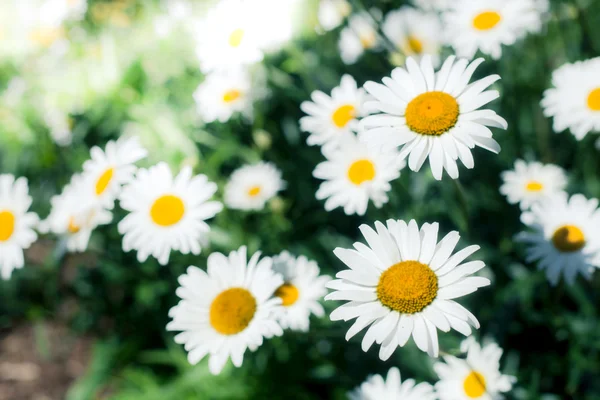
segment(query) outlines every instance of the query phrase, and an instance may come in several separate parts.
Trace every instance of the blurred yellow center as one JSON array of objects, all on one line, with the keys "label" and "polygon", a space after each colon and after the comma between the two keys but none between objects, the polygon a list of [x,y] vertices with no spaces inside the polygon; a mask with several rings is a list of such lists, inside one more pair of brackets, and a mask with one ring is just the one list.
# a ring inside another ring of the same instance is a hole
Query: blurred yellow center
[{"label": "blurred yellow center", "polygon": [[0,212],[0,242],[8,240],[12,235],[14,231],[15,219],[14,214],[10,211],[5,210]]},{"label": "blurred yellow center", "polygon": [[485,394],[486,390],[486,384],[484,376],[476,371],[472,371],[466,378],[463,383],[463,387],[466,395],[472,398],[477,398]]},{"label": "blurred yellow center", "polygon": [[154,201],[150,211],[151,218],[157,225],[164,226],[170,226],[175,224],[181,220],[185,211],[185,207],[183,202],[179,197],[172,195],[163,195]]},{"label": "blurred yellow center", "polygon": [[405,114],[406,122],[409,128],[414,132],[424,135],[441,135],[448,131],[455,126],[458,120],[459,112],[459,105],[454,97],[446,93],[438,91],[424,93],[416,97],[408,104]]},{"label": "blurred yellow center", "polygon": [[375,47],[374,46],[376,42],[376,36],[375,32],[369,31],[370,32],[365,32],[360,35],[359,37],[362,47],[366,49],[371,49],[369,48]]},{"label": "blurred yellow center", "polygon": [[342,128],[346,126],[350,121],[354,119],[356,114],[356,108],[352,105],[342,105],[336,109],[332,115],[333,122],[338,128]]},{"label": "blurred yellow center", "polygon": [[407,40],[407,46],[410,51],[415,54],[419,54],[422,53],[423,49],[423,43],[417,38],[413,36],[409,36]]},{"label": "blurred yellow center", "polygon": [[403,261],[393,265],[381,274],[376,290],[379,301],[384,305],[391,309],[404,314],[413,314],[421,311],[426,307],[433,302],[437,295],[438,289],[438,279],[436,274],[428,265],[415,261]]},{"label": "blurred yellow center", "polygon": [[248,190],[248,194],[250,197],[254,197],[260,194],[261,190],[261,187],[259,186],[253,186]]},{"label": "blurred yellow center", "polygon": [[46,47],[50,47],[52,44],[63,36],[63,32],[62,28],[58,27],[40,27],[31,31],[29,35],[29,39],[35,43],[41,46]]},{"label": "blurred yellow center", "polygon": [[538,192],[542,190],[544,186],[543,185],[543,184],[537,181],[529,181],[526,186],[526,190],[532,192]]},{"label": "blurred yellow center", "polygon": [[501,15],[497,12],[493,11],[488,11],[478,14],[473,20],[473,26],[477,29],[482,31],[486,31],[491,29],[495,27],[502,19]]},{"label": "blurred yellow center", "polygon": [[223,95],[223,101],[226,103],[230,103],[236,100],[241,97],[241,93],[240,91],[235,89],[232,89],[228,91]]},{"label": "blurred yellow center", "polygon": [[374,164],[369,160],[364,159],[353,162],[348,169],[348,178],[352,183],[356,185],[360,185],[364,182],[373,180],[376,173]]},{"label": "blurred yellow center", "polygon": [[588,106],[592,111],[600,111],[600,88],[597,88],[590,92],[590,93],[587,100]]},{"label": "blurred yellow center", "polygon": [[75,223],[75,219],[74,217],[70,217],[67,229],[69,233],[74,234],[80,231],[80,226]]},{"label": "blurred yellow center", "polygon": [[257,309],[257,304],[255,298],[248,290],[241,288],[231,288],[219,294],[213,301],[210,307],[209,316],[209,320],[212,327],[221,334],[226,335],[233,335],[242,331],[249,325],[253,318]]},{"label": "blurred yellow center", "polygon": [[235,29],[230,35],[228,41],[230,46],[232,47],[236,47],[240,46],[244,36],[244,30],[242,29]]},{"label": "blurred yellow center", "polygon": [[290,306],[294,304],[297,300],[299,296],[299,291],[295,286],[290,283],[284,283],[275,291],[274,295],[281,298],[283,306]]},{"label": "blurred yellow center", "polygon": [[552,241],[555,248],[562,252],[574,252],[579,250],[583,248],[586,243],[585,236],[582,230],[576,226],[572,225],[565,225],[558,228],[554,233],[552,237]]},{"label": "blurred yellow center", "polygon": [[111,168],[106,169],[97,181],[96,183],[95,190],[97,196],[101,195],[105,191],[109,184],[113,176],[114,170],[115,169],[111,167]]}]

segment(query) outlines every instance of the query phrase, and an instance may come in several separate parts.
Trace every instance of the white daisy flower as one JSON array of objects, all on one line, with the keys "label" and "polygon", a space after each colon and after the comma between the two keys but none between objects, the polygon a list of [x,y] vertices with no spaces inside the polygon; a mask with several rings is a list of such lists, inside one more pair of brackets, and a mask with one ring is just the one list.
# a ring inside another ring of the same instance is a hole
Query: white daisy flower
[{"label": "white daisy flower", "polygon": [[399,369],[393,366],[388,372],[386,380],[380,375],[375,375],[371,376],[355,390],[348,394],[349,400],[438,400],[434,391],[433,386],[428,383],[424,382],[417,384],[414,379],[409,379],[402,382]]},{"label": "white daisy flower", "polygon": [[207,75],[205,79],[198,87],[193,95],[195,100],[198,112],[203,120],[208,123],[218,121],[223,123],[228,121],[235,113],[239,113],[249,120],[253,119],[253,101],[260,97],[264,94],[264,90],[254,88],[249,75],[247,71],[238,69],[226,71],[216,72]]},{"label": "white daisy flower", "polygon": [[278,311],[281,298],[271,296],[283,283],[281,276],[272,272],[272,259],[267,257],[260,259],[260,252],[255,253],[247,262],[246,247],[242,247],[237,251],[232,251],[228,257],[220,253],[212,253],[208,258],[206,272],[194,266],[188,267],[187,273],[179,277],[180,286],[176,292],[181,301],[168,312],[172,320],[167,326],[168,331],[183,331],[175,336],[175,341],[185,346],[190,364],[196,364],[209,354],[209,368],[212,374],[218,374],[230,357],[235,367],[241,367],[246,349],[254,351],[263,344],[263,339],[283,335],[283,329],[272,316]]},{"label": "white daisy flower", "polygon": [[466,359],[459,358],[452,356],[444,356],[445,363],[441,362],[434,364],[434,369],[441,379],[435,384],[440,400],[470,400],[474,399],[487,400],[500,400],[505,397],[500,393],[509,392],[516,380],[513,376],[503,375],[500,371],[500,361],[503,351],[497,344],[491,343],[481,346],[471,337],[464,340],[461,346],[461,351],[467,353]]},{"label": "white daisy flower", "polygon": [[512,45],[528,33],[536,33],[540,31],[542,26],[542,15],[536,0],[456,0],[452,6],[443,15],[446,30],[445,35],[459,57],[473,58],[478,50],[485,54],[489,55],[494,59],[500,59],[502,51],[502,45]]},{"label": "white daisy flower", "polygon": [[241,0],[221,0],[207,14],[204,20],[199,22],[196,37],[197,43],[196,54],[199,59],[201,70],[205,73],[218,69],[230,69],[261,61],[263,56],[260,46],[260,28],[256,22],[257,20],[254,16],[253,2]]},{"label": "white daisy flower", "polygon": [[412,56],[419,59],[425,54],[431,54],[434,66],[438,66],[440,62],[440,55],[442,32],[440,21],[437,15],[430,13],[426,13],[410,7],[402,7],[401,9],[392,11],[387,14],[382,25],[382,31],[395,46],[406,56]]},{"label": "white daisy flower", "polygon": [[588,60],[564,65],[553,72],[552,79],[553,88],[546,90],[541,104],[547,117],[553,117],[553,128],[556,133],[569,129],[578,140],[582,140],[589,132],[600,132],[600,73],[600,57]]},{"label": "white daisy flower", "polygon": [[37,214],[28,211],[33,199],[29,196],[27,179],[23,177],[17,178],[10,174],[0,174],[0,276],[5,280],[10,278],[13,270],[24,267],[24,259],[23,250],[29,248],[32,243],[37,239],[37,235],[34,229],[38,222],[38,218]]},{"label": "white daisy flower", "polygon": [[285,187],[285,183],[281,177],[281,172],[273,163],[261,162],[257,164],[244,166],[234,171],[225,187],[224,200],[226,206],[232,209],[249,210],[260,210],[264,208],[267,201],[272,198]]},{"label": "white daisy flower", "polygon": [[51,197],[51,210],[49,216],[40,223],[39,231],[43,233],[51,233],[65,238],[67,250],[71,252],[82,252],[86,250],[93,230],[97,227],[112,222],[113,216],[111,212],[103,208],[96,198],[93,191],[94,181],[81,175],[74,175],[70,183],[66,185],[61,194]]},{"label": "white daisy flower", "polygon": [[381,151],[365,146],[353,134],[340,142],[339,148],[324,153],[327,160],[317,165],[313,173],[314,177],[325,180],[320,186],[315,197],[320,200],[325,200],[325,210],[330,211],[338,207],[342,207],[347,215],[357,214],[365,215],[370,199],[377,208],[381,208],[388,200],[387,192],[391,190],[390,182],[398,178],[401,170],[405,164],[404,160],[400,159],[397,150]]},{"label": "white daisy flower", "polygon": [[353,64],[363,55],[364,51],[378,48],[380,44],[380,38],[377,33],[375,21],[367,12],[364,11],[353,15],[349,18],[348,25],[341,31],[338,45],[342,61],[346,64]]},{"label": "white daisy flower", "polygon": [[319,3],[318,13],[317,15],[320,26],[326,31],[329,31],[334,29],[341,25],[345,18],[349,16],[352,10],[350,3],[346,0],[321,0]]},{"label": "white daisy flower", "polygon": [[354,137],[353,132],[358,129],[358,118],[368,115],[363,103],[370,98],[362,88],[358,88],[355,80],[349,75],[343,75],[339,86],[334,88],[331,93],[331,97],[320,91],[315,91],[311,94],[312,102],[308,101],[303,102],[300,107],[308,115],[301,118],[299,122],[302,130],[310,133],[307,139],[307,144],[323,146],[327,149],[336,147],[342,139],[349,136]]},{"label": "white daisy flower", "polygon": [[277,317],[282,328],[307,332],[310,324],[309,318],[311,314],[321,318],[324,314],[324,310],[319,300],[327,294],[326,283],[332,278],[325,275],[319,276],[320,270],[316,262],[308,259],[304,256],[294,257],[289,252],[285,251],[273,258],[273,271],[283,277],[284,283],[276,289],[274,296],[281,298],[283,306],[280,313]]},{"label": "white daisy flower", "polygon": [[521,233],[518,238],[529,245],[527,252],[527,262],[538,261],[538,268],[546,271],[546,276],[552,285],[557,285],[561,272],[568,284],[573,284],[578,273],[590,280],[594,268],[600,268],[600,212],[597,199],[586,199],[582,194],[575,194],[569,199],[565,192],[559,192],[552,197],[532,206],[531,211],[522,214],[521,221],[534,230]]},{"label": "white daisy flower", "polygon": [[563,191],[567,184],[567,179],[565,171],[561,168],[552,164],[544,164],[537,162],[533,162],[527,163],[522,160],[515,161],[515,169],[508,171],[502,173],[503,184],[500,188],[500,193],[506,196],[509,203],[514,204],[519,203],[522,210],[530,209],[531,205],[554,195],[559,192]]},{"label": "white daisy flower", "polygon": [[392,71],[391,78],[383,78],[383,85],[373,82],[367,82],[363,87],[378,100],[366,103],[367,108],[379,110],[381,114],[367,116],[360,123],[366,129],[358,135],[361,140],[376,148],[389,148],[401,146],[400,158],[408,158],[408,165],[412,171],[419,171],[428,158],[435,179],[440,180],[444,169],[453,180],[459,177],[457,162],[458,158],[469,169],[474,167],[474,161],[470,150],[478,146],[498,154],[500,146],[492,137],[492,132],[488,127],[507,129],[507,122],[491,109],[479,109],[499,96],[498,91],[485,89],[501,78],[497,75],[492,75],[469,84],[470,78],[484,59],[478,59],[470,63],[465,59],[456,59],[451,55],[436,74],[433,69],[430,56],[423,56],[420,67],[415,60],[409,57],[406,62],[406,68],[396,68]]},{"label": "white daisy flower", "polygon": [[437,357],[439,350],[437,328],[446,333],[453,329],[467,336],[471,334],[471,327],[480,328],[477,319],[465,308],[453,300],[474,292],[479,288],[491,284],[487,277],[469,276],[486,266],[482,261],[473,261],[462,264],[465,259],[480,248],[474,244],[451,256],[460,237],[456,230],[450,233],[437,243],[439,223],[425,224],[420,229],[413,219],[407,224],[401,220],[387,220],[387,227],[380,222],[375,223],[376,231],[366,225],[359,227],[369,246],[359,242],[354,244],[355,249],[335,248],[334,253],[350,268],[337,273],[337,278],[326,286],[335,291],[326,296],[326,300],[348,301],[330,314],[331,321],[357,319],[345,335],[348,340],[369,325],[362,341],[362,348],[365,352],[375,343],[380,344],[379,357],[385,361],[391,356],[398,346],[403,347],[412,335],[418,348],[433,357]]},{"label": "white daisy flower", "polygon": [[184,167],[177,176],[173,177],[170,169],[166,163],[162,162],[148,169],[139,169],[134,180],[123,188],[120,198],[121,207],[130,212],[118,225],[118,230],[123,236],[123,251],[137,250],[137,260],[143,262],[151,255],[163,265],[167,265],[171,250],[177,250],[184,254],[200,254],[201,244],[210,230],[205,220],[213,217],[223,208],[220,202],[208,200],[217,192],[217,185],[209,181],[205,175],[192,176],[192,168]]},{"label": "white daisy flower", "polygon": [[135,165],[136,162],[146,157],[148,153],[146,149],[141,146],[137,137],[121,137],[116,141],[108,141],[104,150],[97,146],[92,147],[90,154],[91,159],[83,163],[84,174],[84,178],[92,180],[92,186],[90,189],[100,205],[108,209],[112,209],[114,205],[114,201],[117,197],[123,185],[131,182],[137,169]]}]

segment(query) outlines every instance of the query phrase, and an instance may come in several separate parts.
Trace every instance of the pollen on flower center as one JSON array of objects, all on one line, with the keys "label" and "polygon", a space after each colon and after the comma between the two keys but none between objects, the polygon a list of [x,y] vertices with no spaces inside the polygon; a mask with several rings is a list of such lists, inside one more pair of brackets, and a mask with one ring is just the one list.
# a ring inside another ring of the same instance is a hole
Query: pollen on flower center
[{"label": "pollen on flower center", "polygon": [[406,122],[409,128],[414,132],[424,135],[432,135],[437,136],[445,133],[455,126],[458,120],[459,112],[459,107],[458,103],[454,97],[446,93],[438,91],[424,93],[416,97],[408,104],[405,114]]},{"label": "pollen on flower center", "polygon": [[337,108],[332,115],[332,119],[334,124],[339,128],[345,127],[348,123],[356,117],[356,110],[354,106],[347,104],[348,105],[343,105]]},{"label": "pollen on flower center", "polygon": [[236,47],[240,46],[241,43],[243,39],[245,33],[243,29],[238,28],[231,32],[231,33],[228,40],[230,46],[235,48]]},{"label": "pollen on flower center", "polygon": [[423,51],[423,46],[424,48],[422,41],[417,38],[414,36],[409,36],[407,40],[407,47],[415,54],[421,54]]},{"label": "pollen on flower center", "polygon": [[293,305],[298,299],[299,295],[299,291],[296,286],[290,283],[284,283],[275,291],[274,295],[282,299],[282,305],[287,307]]},{"label": "pollen on flower center", "polygon": [[241,93],[239,90],[235,89],[231,89],[224,93],[223,97],[223,101],[226,103],[230,103],[240,98],[241,97]]},{"label": "pollen on flower center", "polygon": [[366,159],[362,159],[352,163],[349,168],[347,174],[349,179],[353,184],[358,186],[365,182],[370,181],[374,179],[376,174],[375,167],[372,161]]},{"label": "pollen on flower center", "polygon": [[501,21],[502,17],[498,12],[494,11],[486,11],[477,15],[473,20],[473,25],[477,30],[485,31],[489,30],[493,28]]},{"label": "pollen on flower center", "polygon": [[175,224],[181,220],[185,211],[185,207],[183,201],[179,197],[172,195],[163,195],[154,201],[150,211],[151,218],[157,225],[164,226],[170,226]]},{"label": "pollen on flower center", "polygon": [[107,169],[106,169],[99,178],[96,183],[95,190],[96,195],[101,195],[105,191],[112,179],[114,173],[114,169],[115,168],[111,167]]},{"label": "pollen on flower center", "polygon": [[6,210],[0,212],[0,242],[9,240],[12,235],[14,231],[15,221],[15,215],[10,211]]},{"label": "pollen on flower center", "polygon": [[473,398],[477,398],[483,395],[486,391],[486,382],[484,376],[478,372],[472,371],[465,379],[463,383],[463,387],[465,392],[467,396]]},{"label": "pollen on flower center", "polygon": [[558,228],[554,233],[552,237],[552,241],[555,248],[562,252],[574,252],[579,250],[583,248],[586,243],[585,236],[582,230],[576,226],[572,225],[565,225]]},{"label": "pollen on flower center", "polygon": [[256,298],[247,290],[243,288],[231,288],[222,292],[215,298],[210,306],[209,317],[209,322],[214,329],[221,334],[226,335],[234,335],[244,330],[251,322],[256,312],[257,308]]},{"label": "pollen on flower center", "polygon": [[544,187],[543,184],[537,181],[529,181],[526,186],[526,190],[532,192],[538,192],[542,190],[543,190]]},{"label": "pollen on flower center", "polygon": [[404,314],[413,314],[421,311],[434,301],[437,295],[438,289],[438,279],[436,274],[428,265],[415,261],[403,261],[393,265],[381,274],[376,290],[379,301],[384,305],[391,309]]},{"label": "pollen on flower center", "polygon": [[589,95],[587,101],[588,107],[593,111],[600,111],[600,88],[595,88],[597,89],[592,90]]},{"label": "pollen on flower center", "polygon": [[75,218],[71,216],[69,219],[69,221],[67,229],[69,233],[74,234],[79,232],[80,228],[80,226],[76,224],[75,219]]},{"label": "pollen on flower center", "polygon": [[261,190],[261,187],[259,186],[253,186],[249,189],[248,190],[248,194],[250,197],[254,197],[260,194]]}]

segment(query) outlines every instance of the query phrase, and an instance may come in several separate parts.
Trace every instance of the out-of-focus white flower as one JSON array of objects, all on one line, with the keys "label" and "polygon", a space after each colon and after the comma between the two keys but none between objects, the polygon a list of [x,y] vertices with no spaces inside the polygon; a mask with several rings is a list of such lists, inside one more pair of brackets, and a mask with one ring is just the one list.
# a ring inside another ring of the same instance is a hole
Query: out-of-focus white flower
[{"label": "out-of-focus white flower", "polygon": [[341,25],[345,18],[349,16],[352,10],[350,3],[346,0],[321,0],[319,3],[318,16],[319,24],[324,30],[329,31]]},{"label": "out-of-focus white flower", "polygon": [[348,26],[343,29],[340,34],[339,45],[340,56],[345,64],[354,64],[366,50],[376,49],[379,47],[381,38],[379,36],[376,29],[376,23],[370,14],[365,11],[352,15],[349,19]]},{"label": "out-of-focus white flower", "polygon": [[233,209],[250,210],[260,210],[264,208],[267,201],[272,198],[285,187],[285,183],[281,177],[281,171],[272,163],[263,162],[253,165],[246,165],[234,171],[231,176],[225,188],[224,199],[226,206]]},{"label": "out-of-focus white flower", "polygon": [[348,394],[348,400],[438,400],[432,384],[422,382],[418,384],[412,379],[407,379],[402,383],[399,368],[393,367],[388,372],[386,379],[379,375],[375,375],[371,376],[357,388]]}]

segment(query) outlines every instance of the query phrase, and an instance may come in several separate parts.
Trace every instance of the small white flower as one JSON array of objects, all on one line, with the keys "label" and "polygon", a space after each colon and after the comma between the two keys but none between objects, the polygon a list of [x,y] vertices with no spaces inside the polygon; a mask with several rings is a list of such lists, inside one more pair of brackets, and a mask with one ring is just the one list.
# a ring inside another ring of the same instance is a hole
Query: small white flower
[{"label": "small white flower", "polygon": [[470,150],[477,146],[496,153],[500,152],[500,146],[492,137],[492,132],[488,127],[507,129],[507,122],[491,109],[479,109],[500,96],[497,90],[485,90],[501,77],[497,75],[491,75],[469,84],[473,74],[484,59],[478,59],[470,63],[465,59],[456,60],[454,56],[449,57],[438,72],[434,72],[430,55],[422,58],[420,65],[412,58],[407,59],[405,68],[395,68],[390,77],[383,78],[383,84],[368,81],[364,86],[367,91],[377,99],[373,102],[367,102],[366,106],[370,109],[378,110],[381,114],[367,116],[360,122],[365,128],[359,135],[360,140],[375,148],[392,148],[401,146],[400,158],[408,158],[408,165],[411,170],[418,172],[428,158],[435,179],[440,180],[444,169],[453,180],[459,177],[457,162],[458,158],[469,169],[474,168],[474,160]]},{"label": "small white flower", "polygon": [[433,357],[437,357],[439,350],[437,329],[447,333],[453,329],[467,336],[471,334],[471,326],[478,328],[479,322],[468,310],[453,300],[474,292],[479,288],[491,284],[487,277],[469,276],[486,266],[482,261],[462,262],[480,248],[476,245],[470,246],[452,255],[460,236],[455,230],[438,242],[439,223],[423,224],[420,230],[414,219],[407,223],[401,220],[387,220],[387,227],[377,220],[375,224],[376,231],[364,224],[360,229],[369,246],[359,242],[354,244],[355,249],[336,248],[333,253],[350,268],[336,274],[337,279],[330,282],[326,287],[335,290],[324,298],[328,300],[339,300],[348,302],[332,312],[330,316],[332,321],[357,319],[346,334],[346,341],[368,326],[362,342],[362,349],[366,352],[375,343],[381,345],[379,353],[381,360],[387,360],[399,346],[403,347],[412,336],[418,348]]},{"label": "small white flower", "polygon": [[547,117],[553,117],[553,128],[555,132],[561,132],[567,129],[580,141],[590,132],[600,132],[600,73],[600,57],[588,60],[564,65],[553,72],[552,79],[553,88],[546,90],[541,104]]},{"label": "small white flower", "polygon": [[172,320],[167,326],[168,331],[183,331],[175,336],[175,341],[185,346],[190,364],[196,364],[208,355],[210,372],[217,375],[230,357],[235,367],[241,367],[246,349],[254,351],[263,344],[263,339],[283,335],[283,329],[272,316],[277,313],[281,299],[272,295],[283,283],[281,276],[272,272],[272,260],[267,257],[260,259],[260,252],[255,253],[247,262],[246,247],[242,247],[237,251],[232,251],[228,257],[220,253],[213,253],[208,257],[207,272],[193,266],[188,267],[187,273],[180,276],[178,280],[181,285],[176,292],[181,301],[168,312]]},{"label": "small white flower", "polygon": [[29,196],[27,179],[23,177],[15,179],[14,175],[6,174],[0,174],[0,276],[5,280],[10,278],[13,270],[24,267],[24,259],[23,250],[29,248],[32,243],[37,239],[37,235],[34,229],[38,222],[38,218],[37,214],[28,211],[33,199]]},{"label": "small white flower", "polygon": [[308,259],[304,256],[294,257],[289,252],[285,251],[273,258],[273,271],[283,277],[284,283],[275,290],[274,296],[281,298],[282,304],[281,312],[277,317],[282,328],[307,332],[310,324],[309,318],[311,314],[321,318],[324,314],[324,310],[319,300],[327,294],[326,284],[331,278],[325,275],[319,276],[320,271],[316,262]]},{"label": "small white flower", "polygon": [[500,192],[507,197],[509,203],[514,204],[519,203],[522,210],[530,209],[531,205],[554,195],[559,192],[563,191],[567,184],[567,178],[564,170],[556,165],[536,162],[527,163],[518,159],[515,163],[515,169],[508,171],[502,173],[503,184],[500,188]]},{"label": "small white flower", "polygon": [[340,56],[345,64],[354,64],[366,50],[376,49],[379,47],[381,39],[377,33],[375,22],[371,16],[365,11],[352,15],[349,19],[348,26],[343,29],[340,34],[339,45]]},{"label": "small white flower", "polygon": [[352,10],[350,3],[346,0],[322,0],[319,2],[318,19],[320,25],[324,30],[329,31],[334,29],[341,25],[345,18],[349,16]]},{"label": "small white flower", "polygon": [[43,119],[49,129],[52,140],[58,145],[62,147],[69,146],[72,142],[72,121],[67,113],[58,109],[58,108],[47,105],[43,110]]},{"label": "small white flower", "polygon": [[500,400],[504,398],[502,393],[510,391],[516,379],[512,376],[504,375],[500,372],[500,361],[503,351],[496,343],[489,343],[481,347],[472,336],[464,340],[461,345],[461,351],[467,353],[466,359],[459,358],[452,356],[444,356],[444,362],[435,363],[434,368],[440,379],[435,386],[440,400],[470,400],[474,399],[487,400]]},{"label": "small white flower", "polygon": [[527,255],[527,262],[537,261],[539,269],[545,270],[548,279],[552,285],[557,285],[561,272],[568,284],[573,284],[578,273],[590,280],[593,269],[600,268],[600,212],[597,199],[586,199],[582,194],[575,194],[569,199],[567,193],[561,192],[541,202],[533,205],[530,212],[523,213],[521,220],[533,230],[524,232],[517,237],[522,241],[528,244]]},{"label": "small white flower", "polygon": [[417,384],[413,379],[409,379],[402,382],[399,369],[393,366],[388,372],[386,380],[380,375],[375,375],[371,376],[357,388],[348,394],[349,400],[438,400],[434,391],[433,386],[428,383],[424,382]]},{"label": "small white flower", "polygon": [[324,150],[337,147],[340,141],[347,137],[353,137],[358,128],[358,118],[368,115],[363,103],[370,98],[362,88],[358,88],[355,80],[349,75],[343,75],[339,86],[331,90],[331,97],[320,91],[315,91],[311,94],[312,102],[306,101],[301,104],[301,109],[308,115],[301,118],[299,122],[302,130],[311,133],[306,140],[309,145],[315,145],[324,146]]},{"label": "small white flower", "polygon": [[171,250],[177,250],[184,254],[200,254],[201,244],[210,230],[205,220],[214,217],[222,208],[221,203],[209,200],[217,190],[217,186],[204,175],[193,176],[191,167],[184,167],[177,176],[173,177],[170,169],[166,163],[162,162],[148,169],[139,169],[134,180],[123,188],[120,198],[121,207],[130,212],[118,225],[118,230],[123,236],[123,251],[137,250],[137,260],[143,262],[151,255],[163,265],[168,263]]},{"label": "small white flower", "polygon": [[396,150],[383,151],[370,148],[359,142],[354,135],[345,138],[340,144],[338,148],[324,153],[327,160],[317,165],[313,173],[316,178],[326,180],[320,186],[315,197],[320,200],[326,199],[325,210],[330,211],[338,207],[342,207],[347,215],[357,214],[365,215],[370,199],[378,209],[388,202],[387,192],[391,190],[390,182],[398,178],[405,163],[398,155]]},{"label": "small white flower", "polygon": [[232,209],[251,210],[260,210],[264,208],[267,201],[272,198],[285,187],[285,183],[281,177],[281,171],[272,163],[261,162],[254,165],[246,165],[234,171],[231,176],[225,188],[224,199],[226,206]]}]

